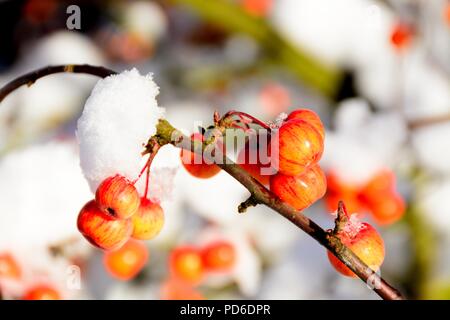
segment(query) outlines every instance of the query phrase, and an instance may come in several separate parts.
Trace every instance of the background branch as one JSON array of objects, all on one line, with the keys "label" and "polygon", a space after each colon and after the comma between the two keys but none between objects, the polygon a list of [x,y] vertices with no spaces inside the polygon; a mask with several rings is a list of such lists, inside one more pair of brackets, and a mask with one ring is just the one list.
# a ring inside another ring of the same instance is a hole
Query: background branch
[{"label": "background branch", "polygon": [[50,66],[40,69],[31,72],[21,76],[12,81],[8,83],[0,89],[0,102],[2,102],[5,97],[15,90],[23,85],[31,86],[36,81],[40,78],[44,77],[48,75],[60,73],[75,73],[88,74],[96,76],[103,78],[116,73],[115,71],[102,67],[98,66],[84,65],[60,65],[56,66]]}]

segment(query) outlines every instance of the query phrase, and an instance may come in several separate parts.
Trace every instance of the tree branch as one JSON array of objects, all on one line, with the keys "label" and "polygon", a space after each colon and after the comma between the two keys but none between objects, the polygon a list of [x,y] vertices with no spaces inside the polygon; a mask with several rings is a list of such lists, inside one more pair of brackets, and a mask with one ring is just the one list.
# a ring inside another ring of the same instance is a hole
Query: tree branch
[{"label": "tree branch", "polygon": [[442,114],[444,115],[433,116],[409,121],[408,124],[408,128],[412,130],[420,129],[426,127],[443,123],[450,122],[450,114]]},{"label": "tree branch", "polygon": [[[388,300],[397,300],[404,299],[400,292],[389,284],[370,268],[349,249],[345,246],[333,232],[327,232],[303,214],[281,200],[251,176],[240,166],[235,163],[225,155],[222,155],[222,164],[216,164],[228,173],[243,185],[249,191],[254,202],[263,204],[271,208],[279,214],[290,221],[309,235],[331,252],[348,267],[362,280],[367,283],[375,283],[374,291],[382,298]],[[206,145],[193,144],[189,138],[176,129],[167,120],[160,120],[157,126],[157,130],[156,137],[161,144],[166,144],[170,143],[179,148],[202,154]]]},{"label": "tree branch", "polygon": [[40,69],[31,72],[19,77],[12,81],[7,84],[0,89],[0,102],[2,102],[5,97],[15,90],[23,85],[31,86],[33,84],[39,79],[48,75],[60,73],[77,73],[94,75],[103,78],[116,73],[115,71],[102,67],[98,66],[84,65],[60,65],[56,66],[50,66]]}]

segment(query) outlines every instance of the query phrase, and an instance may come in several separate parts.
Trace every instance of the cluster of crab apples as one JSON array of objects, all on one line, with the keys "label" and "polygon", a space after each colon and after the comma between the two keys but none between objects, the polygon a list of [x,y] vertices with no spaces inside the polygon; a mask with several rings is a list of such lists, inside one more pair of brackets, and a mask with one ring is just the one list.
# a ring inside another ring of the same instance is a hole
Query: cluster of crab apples
[{"label": "cluster of crab apples", "polygon": [[[324,196],[327,190],[327,178],[318,163],[321,158],[324,147],[325,129],[317,114],[307,109],[299,109],[289,114],[275,130],[261,121],[247,114],[235,111],[228,113],[230,119],[236,115],[240,118],[227,123],[232,127],[247,129],[249,122],[264,127],[266,137],[255,144],[247,140],[237,157],[238,164],[260,183],[268,187],[277,197],[297,210],[304,210]],[[89,242],[98,247],[114,253],[104,256],[107,269],[115,277],[125,280],[134,277],[142,268],[148,258],[145,248],[141,248],[135,241],[153,239],[160,231],[164,223],[164,213],[159,204],[152,202],[145,196],[141,198],[133,183],[119,174],[105,179],[97,188],[95,198],[87,203],[81,210],[78,217],[78,229]],[[382,238],[371,225],[359,221],[356,216],[345,212],[346,218],[336,236],[372,269],[378,270],[384,258],[384,246]],[[221,269],[215,263],[225,257],[231,265],[234,258],[232,250],[226,246],[219,250],[215,247],[212,254],[206,249],[201,252],[192,248],[186,248],[174,251],[171,256],[171,274],[185,282],[196,282],[203,278],[205,270]],[[205,179],[210,178],[220,172],[220,166],[203,155],[199,155],[189,150],[182,149],[180,155],[183,166],[194,177]],[[383,200],[391,189],[391,183],[384,189],[384,193],[376,192],[384,187],[376,180],[367,187],[373,191],[373,199]],[[328,253],[331,264],[339,272],[348,276],[355,276],[352,271],[333,255]],[[193,143],[205,143],[205,136],[199,132],[190,136]],[[123,258],[131,252],[136,256],[139,263],[127,264]],[[219,139],[214,146],[224,152],[224,144]],[[269,162],[262,158],[265,154],[269,157]],[[215,252],[221,252],[225,255],[215,256]]]},{"label": "cluster of crab apples", "polygon": [[[281,199],[300,211],[308,207],[323,196],[326,190],[326,177],[318,164],[323,152],[325,132],[323,124],[317,114],[310,110],[300,108],[289,115],[278,130],[272,133],[268,132],[269,136],[255,144],[251,144],[247,141],[238,156],[238,164],[263,185],[270,186],[271,191]],[[217,174],[221,170],[216,164],[205,161],[194,162],[195,153],[182,149],[181,154],[182,164],[189,173],[198,178],[209,178]],[[190,136],[193,141],[204,141],[203,137],[199,132]],[[265,161],[265,155],[269,157],[270,161]]]},{"label": "cluster of crab apples", "polygon": [[164,222],[164,212],[160,205],[151,201],[145,197],[140,197],[139,193],[132,182],[120,175],[116,175],[107,178],[99,185],[96,191],[95,198],[84,205],[79,214],[77,222],[78,229],[81,233],[90,243],[99,248],[106,250],[117,250],[123,246],[131,238],[139,240],[148,240],[154,238],[162,229]]},{"label": "cluster of crab apples", "polygon": [[[237,163],[259,182],[268,187],[276,196],[296,209],[302,211],[324,196],[327,190],[327,179],[318,162],[321,158],[324,147],[325,129],[318,115],[309,109],[299,109],[290,113],[276,131],[267,133],[269,136],[255,144],[251,144],[247,141],[237,157]],[[374,270],[378,270],[384,259],[385,254],[383,240],[377,231],[370,224],[360,222],[357,217],[345,212],[346,218],[345,226],[335,235],[364,262]],[[209,178],[217,174],[221,170],[215,163],[194,162],[194,152],[182,150],[181,155],[182,164],[189,173],[198,178]],[[376,203],[374,198],[379,197],[379,206],[381,206],[386,195],[391,195],[387,192],[392,189],[390,183],[385,189],[384,193],[374,191],[383,188],[380,184],[379,179],[368,186],[372,191],[372,203]],[[334,268],[343,275],[354,277],[354,273],[332,254],[328,253],[329,260]],[[205,142],[202,134],[197,133],[191,136],[192,141]],[[270,161],[261,158],[265,154],[269,155]],[[391,193],[394,200],[398,199],[395,193]],[[335,205],[337,205],[338,199],[334,197]],[[256,124],[262,124],[258,120]],[[239,112],[235,113],[241,116]]]},{"label": "cluster of crab apples", "polygon": [[208,276],[215,275],[226,275],[230,273],[236,265],[237,257],[237,253],[233,244],[226,240],[215,240],[201,246],[187,245],[182,245],[174,248],[171,252],[168,258],[169,272],[169,276],[163,283],[161,290],[161,298],[168,300],[195,300],[204,299],[203,295],[198,291],[197,286],[201,285]]}]

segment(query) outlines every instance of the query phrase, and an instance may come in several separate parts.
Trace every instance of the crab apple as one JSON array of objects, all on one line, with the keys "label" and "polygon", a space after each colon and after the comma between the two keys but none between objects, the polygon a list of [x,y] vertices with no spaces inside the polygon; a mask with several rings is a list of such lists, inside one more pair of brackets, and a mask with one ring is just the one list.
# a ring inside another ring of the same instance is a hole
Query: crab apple
[{"label": "crab apple", "polygon": [[382,196],[376,200],[372,200],[370,203],[370,206],[374,220],[381,225],[388,225],[393,223],[397,221],[402,218],[405,212],[406,208],[405,202],[401,196],[396,192],[391,191]]},{"label": "crab apple", "polygon": [[[205,179],[212,177],[218,173],[221,169],[217,165],[213,163],[209,164],[204,161],[203,156],[190,151],[182,149],[180,155],[181,161],[184,167],[189,173],[195,177]],[[191,135],[191,140],[195,143],[203,143],[205,139],[203,135],[199,133],[195,133]]]},{"label": "crab apple", "polygon": [[267,138],[264,142],[259,137],[255,138],[253,137],[249,139],[258,139],[255,143],[250,140],[246,142],[244,146],[239,153],[237,159],[237,163],[243,168],[254,178],[264,185],[269,185],[270,177],[274,172],[271,167],[272,166],[269,155],[268,151],[268,147],[270,143],[270,138]]},{"label": "crab apple", "polygon": [[61,296],[60,293],[56,289],[49,285],[43,284],[39,285],[37,285],[31,288],[26,291],[23,297],[23,300],[61,300]]},{"label": "crab apple", "polygon": [[116,175],[107,178],[97,187],[95,198],[100,209],[105,211],[113,217],[120,219],[126,219],[132,216],[138,210],[140,203],[140,197],[134,185],[124,177],[120,175]]},{"label": "crab apple", "polygon": [[169,278],[162,283],[161,290],[161,299],[164,300],[205,300],[204,296],[198,291],[191,286],[177,279],[173,278]]},{"label": "crab apple", "polygon": [[339,176],[335,170],[330,170],[327,174],[327,192],[325,197],[325,201],[327,208],[330,212],[335,212],[337,209],[339,200],[342,200],[345,204],[349,212],[356,212],[360,213],[367,209],[364,202],[360,195],[360,191],[361,187],[359,185],[351,184],[344,182]]},{"label": "crab apple", "polygon": [[174,249],[171,253],[169,259],[169,266],[172,276],[182,281],[193,284],[197,284],[200,283],[204,276],[204,270],[201,253],[197,248],[190,246],[182,246]]},{"label": "crab apple", "polygon": [[450,2],[448,2],[445,7],[444,10],[444,17],[445,21],[448,25],[449,27],[450,25]]},{"label": "crab apple", "polygon": [[402,22],[398,22],[398,23],[394,25],[391,32],[390,39],[391,43],[395,49],[400,50],[404,49],[409,46],[413,38],[413,31],[411,27],[407,24]]},{"label": "crab apple", "polygon": [[302,210],[308,207],[320,198],[324,196],[327,187],[325,175],[319,165],[314,165],[301,174],[296,176],[290,176],[279,173],[271,177],[270,184],[270,190],[282,200],[286,202],[296,209],[298,210]]},{"label": "crab apple", "polygon": [[371,201],[371,199],[375,199],[384,194],[389,193],[394,189],[395,185],[395,176],[392,170],[384,169],[379,172],[365,185],[361,191],[361,196],[368,201]]},{"label": "crab apple", "polygon": [[207,246],[203,248],[201,252],[203,264],[205,268],[209,271],[227,271],[231,269],[234,265],[236,260],[236,254],[234,246],[228,242],[224,241],[217,241],[207,245]]},{"label": "crab apple", "polygon": [[[312,126],[305,121],[293,119],[284,123],[276,133],[272,136],[270,147],[270,152],[274,164],[278,165],[278,169],[282,174],[295,176],[301,173],[309,166],[318,162],[322,156],[324,144],[324,140],[319,132]],[[279,153],[277,158],[276,151]]]},{"label": "crab apple", "polygon": [[133,225],[130,219],[116,219],[102,211],[94,200],[90,200],[80,211],[77,222],[78,229],[87,240],[92,244],[104,250],[115,250],[123,246],[130,237],[133,229]]},{"label": "crab apple", "polygon": [[[377,271],[380,267],[384,259],[385,253],[384,243],[383,240],[377,231],[369,223],[362,223],[354,219],[349,219],[344,227],[337,235],[341,242],[357,255],[361,260],[373,270]],[[327,251],[328,257],[331,264],[338,272],[346,276],[352,277],[356,277],[356,275],[336,257],[329,251]]]},{"label": "crab apple", "polygon": [[162,207],[158,204],[151,201],[144,197],[142,197],[140,206],[137,212],[133,215],[131,219],[133,224],[133,230],[132,237],[136,239],[143,240],[149,240],[153,238],[158,235],[162,228],[164,224],[164,213]]},{"label": "crab apple", "polygon": [[272,9],[274,0],[241,0],[242,6],[246,12],[247,12],[252,15],[259,17],[263,17],[268,15]]},{"label": "crab apple", "polygon": [[307,109],[298,109],[290,113],[286,119],[286,121],[293,120],[301,120],[305,121],[313,127],[321,134],[323,140],[325,136],[325,129],[322,122],[320,118],[314,111]]},{"label": "crab apple", "polygon": [[117,250],[105,252],[103,261],[106,269],[113,277],[125,281],[134,278],[143,268],[147,262],[149,256],[147,248],[142,242],[135,240],[130,240]]},{"label": "crab apple", "polygon": [[291,104],[291,98],[288,90],[283,86],[279,84],[273,83],[265,85],[262,89],[259,94],[259,99],[261,104],[265,110],[267,114],[272,115],[277,115],[287,110]]},{"label": "crab apple", "polygon": [[1,253],[0,256],[0,278],[19,279],[20,279],[22,273],[21,269],[19,265],[13,256],[9,253]]},{"label": "crab apple", "polygon": [[358,213],[362,213],[367,211],[367,207],[365,203],[360,198],[358,194],[327,192],[324,199],[327,209],[331,213],[335,213],[338,207],[339,201],[343,201],[350,212]]}]

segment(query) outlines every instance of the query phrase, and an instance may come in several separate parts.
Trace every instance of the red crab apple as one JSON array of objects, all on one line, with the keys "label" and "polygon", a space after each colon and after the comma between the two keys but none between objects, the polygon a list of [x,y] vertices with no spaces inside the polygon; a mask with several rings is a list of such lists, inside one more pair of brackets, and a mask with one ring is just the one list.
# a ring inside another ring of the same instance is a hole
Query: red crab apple
[{"label": "red crab apple", "polygon": [[227,271],[231,269],[234,265],[236,260],[236,254],[235,249],[233,245],[226,241],[216,241],[205,246],[202,250],[201,254],[204,267],[209,271]]},{"label": "red crab apple", "polygon": [[361,186],[357,184],[347,182],[342,179],[335,170],[330,170],[327,174],[327,192],[325,197],[325,201],[327,208],[329,212],[335,212],[338,206],[338,202],[341,200],[344,202],[346,207],[349,212],[356,213],[362,213],[367,210],[365,202],[360,195]]},{"label": "red crab apple", "polygon": [[117,250],[105,252],[104,255],[104,264],[107,271],[115,278],[126,281],[135,277],[144,267],[148,260],[148,250],[142,242],[135,240],[130,240]]},{"label": "red crab apple", "polygon": [[408,47],[412,41],[414,34],[413,36],[413,31],[411,27],[407,24],[403,22],[398,22],[393,26],[390,37],[390,40],[393,47],[398,50],[402,50]]},{"label": "red crab apple", "polygon": [[398,193],[394,191],[390,191],[376,200],[374,199],[370,202],[370,206],[372,211],[373,219],[380,225],[388,225],[393,223],[399,220],[404,215],[406,208],[405,202],[402,197]]},{"label": "red crab apple", "polygon": [[268,15],[272,9],[274,2],[274,0],[241,0],[241,4],[245,11],[252,15],[259,17],[263,17]]},{"label": "red crab apple", "polygon": [[187,283],[196,284],[200,283],[204,276],[204,269],[202,261],[201,253],[197,248],[190,246],[180,246],[172,251],[169,258],[169,267],[171,271],[172,276],[178,279]]},{"label": "red crab apple", "polygon": [[289,114],[285,121],[287,121],[296,119],[297,120],[301,120],[305,121],[313,127],[319,132],[322,137],[323,140],[325,136],[325,130],[322,122],[320,118],[314,111],[307,109],[297,109]]},{"label": "red crab apple", "polygon": [[323,197],[326,191],[326,177],[319,165],[314,165],[301,174],[296,176],[290,176],[279,173],[271,177],[270,184],[270,190],[282,200],[286,202],[298,210],[302,210],[308,207],[322,197]]},{"label": "red crab apple", "polygon": [[126,219],[132,216],[138,210],[140,203],[140,197],[134,185],[121,175],[116,175],[107,178],[98,186],[96,193],[96,200],[99,208],[105,211],[113,217],[121,219]]},{"label": "red crab apple", "polygon": [[198,291],[190,285],[186,283],[175,278],[169,278],[162,283],[161,290],[161,299],[164,300],[205,300],[204,296]]},{"label": "red crab apple", "polygon": [[0,278],[19,279],[20,279],[22,273],[19,265],[13,256],[9,253],[1,253],[0,256]]},{"label": "red crab apple", "polygon": [[307,167],[316,163],[320,160],[323,152],[324,140],[320,133],[311,125],[305,121],[295,119],[286,122],[280,127],[278,131],[274,133],[271,139],[270,150],[271,157],[274,164],[282,174],[293,176],[301,174]]},{"label": "red crab apple", "polygon": [[23,300],[61,300],[61,296],[59,292],[56,289],[49,285],[45,284],[41,284],[32,287],[28,289],[25,293],[23,297]]},{"label": "red crab apple", "polygon": [[143,197],[139,208],[137,212],[133,215],[131,219],[133,224],[133,230],[132,237],[136,239],[145,240],[149,240],[153,238],[158,235],[162,228],[164,224],[164,214],[163,210],[159,204],[152,202],[146,198]]},{"label": "red crab apple", "polygon": [[92,244],[104,250],[114,250],[119,248],[124,245],[126,241],[130,238],[132,231],[132,223],[130,219],[116,219],[102,211],[96,204],[95,200],[91,200],[82,208],[79,214],[77,224],[79,230],[86,239]]},{"label": "red crab apple", "polygon": [[450,27],[450,2],[446,2],[448,3],[446,4],[443,11],[444,19],[448,26]]},{"label": "red crab apple", "polygon": [[[186,170],[193,176],[199,178],[206,179],[212,177],[218,173],[221,169],[216,164],[212,163],[211,164],[204,162],[203,155],[197,154],[188,150],[181,149],[180,156],[183,165]],[[191,135],[191,140],[195,143],[203,143],[205,139],[203,135],[199,133],[195,133]]]},{"label": "red crab apple", "polygon": [[[351,219],[349,218],[344,227],[337,234],[337,236],[341,241],[345,245],[351,250],[367,265],[376,272],[380,267],[384,259],[385,253],[384,243],[383,240],[377,231],[370,224],[361,222],[356,219]],[[328,257],[331,264],[338,272],[346,276],[353,277],[357,277],[354,273],[329,251],[327,251]]]}]

